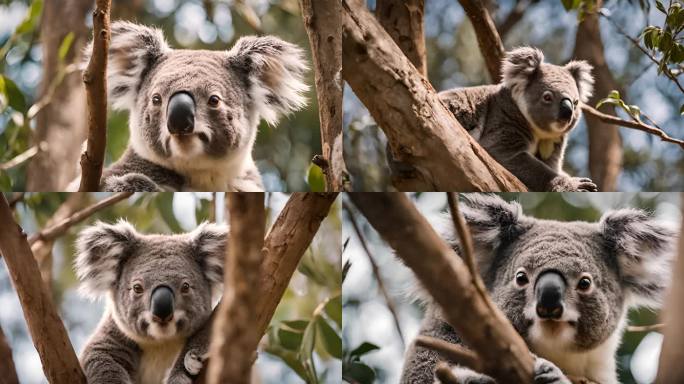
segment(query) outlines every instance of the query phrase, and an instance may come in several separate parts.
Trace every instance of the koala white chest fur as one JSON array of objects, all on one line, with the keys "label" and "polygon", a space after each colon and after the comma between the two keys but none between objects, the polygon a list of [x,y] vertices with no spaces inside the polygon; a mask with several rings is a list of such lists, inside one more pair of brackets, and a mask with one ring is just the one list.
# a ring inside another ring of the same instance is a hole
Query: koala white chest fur
[{"label": "koala white chest fur", "polygon": [[142,346],[142,353],[138,370],[136,383],[141,384],[163,384],[181,351],[185,343],[184,338],[166,343],[146,345]]}]

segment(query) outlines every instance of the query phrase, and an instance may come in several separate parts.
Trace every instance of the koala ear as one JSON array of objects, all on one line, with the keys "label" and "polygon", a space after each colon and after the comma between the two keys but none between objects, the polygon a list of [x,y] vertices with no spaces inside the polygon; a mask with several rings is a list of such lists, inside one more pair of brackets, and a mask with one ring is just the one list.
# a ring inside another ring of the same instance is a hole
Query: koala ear
[{"label": "koala ear", "polygon": [[590,64],[583,60],[577,60],[575,61],[571,61],[565,65],[565,69],[569,71],[576,83],[579,91],[580,100],[585,104],[593,94],[593,89],[594,79],[591,73],[593,68]]},{"label": "koala ear", "polygon": [[307,103],[303,93],[309,89],[303,80],[303,73],[308,69],[303,56],[303,51],[295,45],[271,36],[262,37],[248,36],[240,38],[228,53],[229,66],[245,80],[254,111],[271,125],[275,124],[281,116],[300,109]]},{"label": "koala ear", "polygon": [[641,305],[651,307],[659,307],[662,301],[664,292],[670,281],[672,259],[674,255],[676,234],[673,230],[658,222],[644,211],[632,209],[623,209],[607,213],[600,219],[600,230],[618,264],[622,284],[626,289],[628,305],[633,306]]},{"label": "koala ear", "polygon": [[528,80],[540,67],[544,60],[544,56],[542,52],[536,48],[526,47],[522,47],[506,53],[505,57],[502,63],[502,76],[504,86],[510,89],[520,85],[524,86]]},{"label": "koala ear", "polygon": [[139,236],[131,224],[124,220],[121,220],[115,224],[110,224],[99,222],[81,231],[78,236],[76,244],[77,254],[75,265],[77,275],[81,283],[80,289],[81,293],[94,299],[107,292],[115,286],[118,276],[118,270],[121,263],[127,256],[129,249],[134,246]]},{"label": "koala ear", "polygon": [[[114,108],[123,110],[133,108],[140,83],[147,72],[163,54],[171,50],[164,38],[160,30],[124,21],[117,21],[111,24],[111,37],[108,55],[107,74],[108,97]],[[86,47],[84,53],[84,66],[88,63],[92,54],[92,41]]]},{"label": "koala ear", "polygon": [[223,277],[224,263],[227,244],[228,226],[204,222],[198,226],[195,230],[190,233],[190,239],[196,251],[196,259],[207,279],[213,287],[221,285],[224,281]]}]

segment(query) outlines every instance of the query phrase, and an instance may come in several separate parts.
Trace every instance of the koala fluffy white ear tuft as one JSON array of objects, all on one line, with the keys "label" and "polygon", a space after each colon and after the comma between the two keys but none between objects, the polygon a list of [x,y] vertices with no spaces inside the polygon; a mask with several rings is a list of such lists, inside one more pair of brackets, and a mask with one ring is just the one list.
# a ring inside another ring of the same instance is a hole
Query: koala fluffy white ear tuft
[{"label": "koala fluffy white ear tuft", "polygon": [[79,234],[76,242],[77,254],[75,265],[77,275],[81,283],[79,290],[83,295],[95,299],[112,289],[116,284],[119,264],[127,257],[127,249],[134,246],[139,235],[132,225],[123,219],[114,224],[99,222],[83,230]]},{"label": "koala fluffy white ear tuft", "polygon": [[659,307],[662,302],[663,296],[671,277],[671,264],[675,251],[676,232],[656,220],[644,211],[632,209],[623,209],[604,214],[600,222],[601,233],[608,246],[612,251],[620,270],[620,276],[627,291],[628,305],[633,306],[645,306],[655,308]]},{"label": "koala fluffy white ear tuft", "polygon": [[225,254],[226,254],[228,229],[227,225],[222,225],[213,223],[203,222],[193,231],[189,234],[196,251],[196,259],[207,279],[214,288],[222,284],[224,280],[223,277]]},{"label": "koala fluffy white ear tuft", "polygon": [[574,60],[576,61],[571,61],[565,65],[565,69],[568,70],[575,80],[579,91],[580,100],[584,103],[588,102],[593,93],[594,78],[591,73],[593,68],[590,64],[583,60]]},{"label": "koala fluffy white ear tuft", "polygon": [[248,91],[254,111],[271,125],[276,124],[280,116],[300,109],[308,103],[303,93],[309,90],[303,78],[305,72],[308,68],[304,58],[303,51],[295,45],[272,36],[259,37],[247,36],[239,39],[228,53],[229,66],[247,81]]},{"label": "koala fluffy white ear tuft", "polygon": [[[154,63],[165,53],[171,50],[160,30],[124,21],[116,21],[111,24],[111,40],[108,54],[107,75],[108,97],[114,108],[124,110],[133,108],[138,90],[145,74]],[[85,47],[84,56],[84,68],[92,56],[92,41]]]},{"label": "koala fluffy white ear tuft", "polygon": [[514,50],[507,52],[502,63],[502,80],[505,87],[512,89],[518,86],[524,86],[530,76],[536,72],[544,61],[544,54],[538,49],[530,47],[521,47]]}]

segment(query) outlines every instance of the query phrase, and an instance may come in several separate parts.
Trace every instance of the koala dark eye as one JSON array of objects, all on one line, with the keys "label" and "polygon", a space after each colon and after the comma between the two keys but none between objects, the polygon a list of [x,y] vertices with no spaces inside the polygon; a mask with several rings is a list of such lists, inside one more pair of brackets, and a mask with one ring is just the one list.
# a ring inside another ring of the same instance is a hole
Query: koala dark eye
[{"label": "koala dark eye", "polygon": [[181,287],[181,291],[182,293],[186,293],[189,292],[190,286],[187,282],[184,282]]},{"label": "koala dark eye", "polygon": [[218,96],[214,95],[211,95],[208,101],[208,105],[212,107],[216,107],[219,105],[220,99]]},{"label": "koala dark eye", "polygon": [[152,101],[153,105],[157,106],[161,105],[162,101],[162,99],[160,95],[158,94],[154,94],[152,98]]},{"label": "koala dark eye", "polygon": [[549,91],[547,91],[542,94],[543,101],[547,102],[551,102],[553,100],[553,96],[551,92]]},{"label": "koala dark eye", "polygon": [[141,284],[134,284],[133,288],[134,292],[138,294],[143,293],[143,288]]},{"label": "koala dark eye", "polygon": [[523,271],[517,271],[515,275],[515,281],[518,286],[522,287],[528,284],[529,280],[525,272]]},{"label": "koala dark eye", "polygon": [[591,283],[592,283],[590,278],[585,276],[585,277],[580,278],[579,282],[578,280],[577,289],[578,289],[582,291],[586,291],[590,289],[591,287]]}]

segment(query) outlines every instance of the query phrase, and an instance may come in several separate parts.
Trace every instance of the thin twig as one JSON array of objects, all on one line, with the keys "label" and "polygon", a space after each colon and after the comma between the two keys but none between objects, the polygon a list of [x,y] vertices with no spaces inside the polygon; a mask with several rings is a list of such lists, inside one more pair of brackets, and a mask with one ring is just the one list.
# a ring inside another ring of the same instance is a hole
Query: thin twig
[{"label": "thin twig", "polygon": [[39,240],[46,241],[52,240],[64,234],[69,228],[91,216],[93,214],[120,201],[125,199],[132,195],[132,192],[120,192],[96,203],[77,212],[53,226],[42,230],[38,233],[31,235],[28,240],[29,244],[31,245]]},{"label": "thin twig", "polygon": [[35,145],[10,160],[4,163],[0,164],[0,171],[5,171],[15,167],[27,161],[36,155],[39,151],[44,150],[43,148],[47,149],[47,145],[44,141],[39,145],[41,146]]},{"label": "thin twig", "polygon": [[354,214],[347,203],[343,203],[343,209],[347,212],[350,222],[361,245],[364,250],[371,265],[372,272],[377,282],[378,288],[382,294],[386,302],[388,308],[393,318],[396,329],[400,337],[402,348],[402,350],[405,350],[405,341],[398,317],[395,304],[388,293],[378,267],[372,255],[364,237],[355,219]]},{"label": "thin twig", "polygon": [[634,129],[660,137],[662,141],[673,143],[678,145],[684,150],[684,140],[676,139],[671,137],[661,129],[657,128],[654,126],[646,124],[642,122],[625,120],[618,117],[601,112],[594,108],[583,103],[581,109],[586,113],[595,117],[606,123],[617,125],[628,128]]},{"label": "thin twig", "polygon": [[666,324],[660,323],[656,324],[644,325],[640,326],[634,325],[627,326],[626,331],[629,332],[646,332],[657,331],[659,332],[663,330]]},{"label": "thin twig", "polygon": [[417,346],[433,350],[439,353],[444,358],[448,360],[449,362],[467,367],[477,372],[481,371],[483,367],[482,361],[477,353],[460,345],[448,342],[444,340],[432,337],[420,335],[416,338],[415,342]]}]

